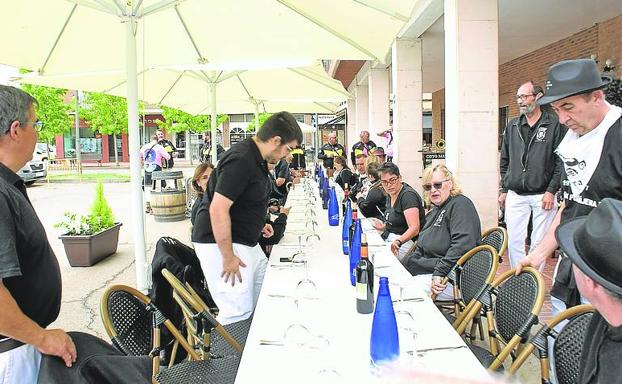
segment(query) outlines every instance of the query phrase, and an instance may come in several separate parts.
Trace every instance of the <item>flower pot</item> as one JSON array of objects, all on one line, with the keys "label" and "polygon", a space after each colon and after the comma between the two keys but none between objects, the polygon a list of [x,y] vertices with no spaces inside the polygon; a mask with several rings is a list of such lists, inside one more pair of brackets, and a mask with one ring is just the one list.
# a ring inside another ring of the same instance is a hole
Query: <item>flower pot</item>
[{"label": "flower pot", "polygon": [[117,223],[112,227],[92,235],[63,235],[59,236],[63,243],[68,261],[72,267],[92,266],[101,260],[117,252],[118,239],[119,231],[122,223]]}]

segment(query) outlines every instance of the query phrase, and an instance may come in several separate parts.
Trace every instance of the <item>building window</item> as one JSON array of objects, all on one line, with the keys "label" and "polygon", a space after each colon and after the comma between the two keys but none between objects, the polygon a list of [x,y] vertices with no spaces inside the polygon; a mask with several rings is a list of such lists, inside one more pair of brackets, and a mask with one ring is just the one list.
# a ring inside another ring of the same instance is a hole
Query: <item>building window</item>
[{"label": "building window", "polygon": [[231,128],[229,133],[230,137],[230,144],[231,146],[246,139],[247,138],[253,136],[253,133],[246,132],[245,130],[239,127],[233,127],[235,128]]},{"label": "building window", "polygon": [[422,117],[423,121],[422,120],[423,142],[423,146],[431,145],[432,141],[432,113],[424,113]]}]

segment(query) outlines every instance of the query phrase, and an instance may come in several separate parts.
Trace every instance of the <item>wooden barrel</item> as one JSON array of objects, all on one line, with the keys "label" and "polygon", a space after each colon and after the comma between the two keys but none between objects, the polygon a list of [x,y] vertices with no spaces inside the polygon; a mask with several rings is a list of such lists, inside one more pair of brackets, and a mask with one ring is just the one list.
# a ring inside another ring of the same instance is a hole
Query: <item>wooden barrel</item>
[{"label": "wooden barrel", "polygon": [[[185,219],[186,205],[186,194],[185,185],[183,181],[183,172],[179,171],[160,171],[158,172],[153,172],[152,176],[154,188],[151,192],[151,206],[153,215],[156,222],[167,222],[180,221]],[[160,180],[166,180],[166,187],[162,188]]]}]

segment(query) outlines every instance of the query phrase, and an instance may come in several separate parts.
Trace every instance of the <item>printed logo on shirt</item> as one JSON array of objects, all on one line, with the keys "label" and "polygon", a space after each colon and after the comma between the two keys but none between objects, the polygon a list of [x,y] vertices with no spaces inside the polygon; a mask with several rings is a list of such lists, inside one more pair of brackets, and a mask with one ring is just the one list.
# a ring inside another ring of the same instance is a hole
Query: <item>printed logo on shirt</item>
[{"label": "printed logo on shirt", "polygon": [[546,133],[547,129],[546,127],[540,127],[537,132],[536,135],[536,142],[544,142],[545,140]]},{"label": "printed logo on shirt", "polygon": [[[585,160],[574,158],[569,158],[565,157],[558,153],[558,155],[561,159],[563,161],[565,170],[567,177],[568,183],[571,187],[575,187],[579,190],[583,190],[583,183],[584,176],[583,174],[587,164]],[[566,183],[563,184],[566,185]]]},{"label": "printed logo on shirt", "polygon": [[439,214],[433,225],[434,226],[439,227],[441,224],[445,214],[446,210],[444,208]]}]

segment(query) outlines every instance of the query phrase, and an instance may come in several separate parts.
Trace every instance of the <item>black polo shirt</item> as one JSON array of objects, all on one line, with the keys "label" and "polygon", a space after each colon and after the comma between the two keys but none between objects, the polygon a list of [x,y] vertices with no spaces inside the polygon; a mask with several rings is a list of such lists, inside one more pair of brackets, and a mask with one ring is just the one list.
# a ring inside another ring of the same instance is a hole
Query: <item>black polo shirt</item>
[{"label": "black polo shirt", "polygon": [[60,310],[62,286],[59,265],[56,257],[47,239],[44,227],[37,216],[28,198],[25,186],[21,178],[0,162],[0,278],[17,303],[23,313],[42,327],[46,327],[56,319]]},{"label": "black polo shirt", "polygon": [[266,163],[253,139],[249,138],[235,145],[228,151],[224,153],[215,170],[210,176],[206,192],[203,197],[203,203],[197,213],[192,233],[192,241],[199,243],[216,243],[211,226],[219,223],[212,223],[209,214],[209,210],[215,191],[233,201],[230,212],[233,243],[243,244],[250,246],[256,245],[265,222],[268,198],[271,188],[270,179]]}]

